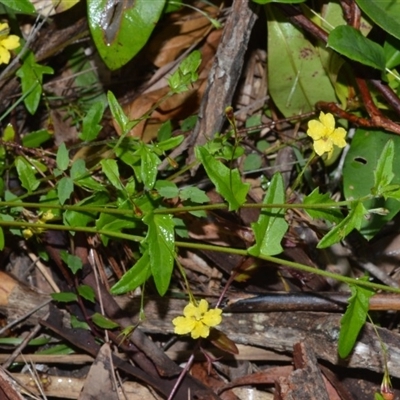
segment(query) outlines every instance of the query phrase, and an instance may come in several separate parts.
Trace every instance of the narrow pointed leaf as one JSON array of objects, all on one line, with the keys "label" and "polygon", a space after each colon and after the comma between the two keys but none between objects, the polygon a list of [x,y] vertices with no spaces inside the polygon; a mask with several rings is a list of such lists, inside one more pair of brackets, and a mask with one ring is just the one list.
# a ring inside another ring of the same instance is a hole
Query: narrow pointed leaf
[{"label": "narrow pointed leaf", "polygon": [[[254,256],[265,255],[275,255],[281,253],[282,251],[281,241],[287,230],[288,225],[284,218],[286,210],[278,207],[276,208],[266,208],[262,209],[260,216],[257,222],[252,224],[256,242],[253,246],[248,249],[249,254]],[[282,176],[276,173],[273,177],[267,192],[264,198],[263,204],[283,204],[285,201],[285,191]]]}]

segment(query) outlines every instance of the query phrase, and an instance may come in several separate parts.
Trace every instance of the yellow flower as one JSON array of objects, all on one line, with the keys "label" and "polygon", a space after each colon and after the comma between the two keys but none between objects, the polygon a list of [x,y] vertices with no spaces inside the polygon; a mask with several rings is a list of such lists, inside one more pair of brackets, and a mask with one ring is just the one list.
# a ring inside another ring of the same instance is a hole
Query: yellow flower
[{"label": "yellow flower", "polygon": [[9,64],[11,56],[10,54],[10,50],[14,50],[20,46],[20,38],[15,35],[9,35],[9,28],[8,23],[0,23],[0,64]]},{"label": "yellow flower", "polygon": [[210,328],[219,325],[222,320],[221,314],[223,310],[216,308],[208,311],[209,304],[206,300],[202,299],[197,306],[196,304],[190,303],[184,308],[183,313],[184,316],[175,317],[172,322],[175,326],[174,333],[182,335],[190,333],[192,338],[196,339],[200,337],[205,338],[209,336]]},{"label": "yellow flower", "polygon": [[331,157],[335,146],[342,148],[346,146],[346,142],[345,138],[346,134],[346,130],[340,127],[335,129],[335,121],[333,115],[330,113],[325,114],[321,112],[319,117],[319,121],[315,120],[308,121],[308,126],[307,135],[311,137],[314,141],[313,146],[316,153],[320,156],[328,152],[328,159]]}]

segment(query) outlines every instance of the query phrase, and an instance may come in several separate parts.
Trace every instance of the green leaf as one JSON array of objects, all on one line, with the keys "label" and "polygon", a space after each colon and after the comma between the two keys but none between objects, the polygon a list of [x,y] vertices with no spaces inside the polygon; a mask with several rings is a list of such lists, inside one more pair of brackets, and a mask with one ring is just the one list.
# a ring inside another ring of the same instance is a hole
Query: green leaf
[{"label": "green leaf", "polygon": [[92,178],[90,174],[85,165],[85,161],[82,159],[76,159],[73,163],[70,171],[71,177],[76,185],[92,190],[97,191],[104,191],[105,189],[103,185]]},{"label": "green leaf", "polygon": [[248,155],[247,154],[243,167],[244,172],[253,171],[260,169],[262,165],[262,158],[260,154],[254,153],[252,153]]},{"label": "green leaf", "polygon": [[386,66],[389,70],[390,69],[397,67],[400,63],[400,41],[391,36],[387,36],[385,41],[384,44],[384,50],[386,62]]},{"label": "green leaf", "polygon": [[[2,227],[0,227],[0,251],[2,251],[3,250],[5,245],[4,232]],[[1,216],[0,215],[0,220],[2,220]]]},{"label": "green leaf", "polygon": [[313,218],[317,219],[318,218],[324,219],[331,222],[338,223],[342,221],[343,217],[342,212],[336,207],[336,202],[330,198],[328,194],[320,194],[318,186],[314,191],[304,198],[303,202],[305,205],[320,204],[331,204],[333,208],[326,208],[314,209],[304,208],[304,211],[308,214]]},{"label": "green leaf", "polygon": [[104,105],[100,102],[95,102],[91,107],[85,116],[82,122],[82,132],[79,136],[80,139],[84,141],[91,141],[97,138],[98,135],[102,128],[102,126],[98,123],[102,120],[104,109]]},{"label": "green leaf", "polygon": [[54,137],[46,129],[42,129],[37,131],[33,131],[22,137],[22,143],[24,147],[34,148],[38,148],[39,147],[44,143]]},{"label": "green leaf", "polygon": [[360,230],[361,225],[364,219],[364,217],[368,212],[364,206],[361,202],[357,202],[348,215],[337,225],[328,232],[321,240],[318,244],[316,248],[325,248],[337,243],[343,239],[354,229]]},{"label": "green leaf", "polygon": [[330,32],[328,39],[328,46],[336,51],[352,60],[359,62],[363,64],[380,70],[385,72],[386,63],[384,51],[382,47],[376,43],[365,37],[364,37],[360,31],[350,26],[344,25],[340,25]]},{"label": "green leaf", "polygon": [[248,191],[249,191],[250,185],[242,182],[238,169],[230,169],[210,155],[206,148],[202,147],[195,147],[195,153],[196,157],[205,169],[208,176],[215,186],[218,193],[228,202],[230,211],[236,210],[245,202]]},{"label": "green leaf", "polygon": [[[64,224],[70,226],[86,226],[90,222],[96,219],[98,212],[77,211],[68,210],[64,212],[63,217]],[[109,198],[104,192],[100,192],[86,198],[76,204],[76,205],[81,206],[103,206],[109,204]]]},{"label": "green leaf", "polygon": [[128,270],[114,286],[110,290],[113,295],[120,295],[134,290],[145,282],[151,276],[150,259],[148,249],[143,254],[141,258],[137,261],[133,267]]},{"label": "green leaf", "polygon": [[399,17],[400,13],[400,4],[398,1],[388,0],[370,1],[372,0],[356,0],[356,2],[363,12],[375,23],[382,28],[382,29],[398,39],[400,39],[400,21]]},{"label": "green leaf", "polygon": [[157,133],[157,138],[159,142],[170,139],[171,138],[173,129],[171,120],[167,120],[162,124]]},{"label": "green leaf", "polygon": [[[341,320],[341,326],[338,343],[338,352],[341,358],[345,358],[349,355],[353,348],[357,339],[359,333],[361,329],[365,324],[369,308],[369,300],[374,294],[373,290],[359,286],[350,286],[352,294],[349,300],[349,303],[346,311]],[[369,277],[365,277],[361,280],[367,281]]]},{"label": "green leaf", "polygon": [[149,190],[153,189],[156,179],[158,172],[158,167],[161,163],[161,161],[155,153],[151,147],[143,143],[142,142],[140,147],[135,154],[140,155],[141,161],[140,173],[140,177],[142,181],[145,186],[145,189]]},{"label": "green leaf", "polygon": [[374,172],[374,176],[375,180],[374,182],[374,186],[371,191],[374,196],[380,196],[384,190],[392,181],[394,177],[393,169],[394,151],[394,144],[392,140],[389,140],[385,146],[377,162],[377,166]]},{"label": "green leaf", "polygon": [[65,302],[65,303],[77,301],[77,296],[75,293],[69,292],[62,292],[58,293],[52,293],[51,296],[53,299],[54,300],[60,302]]},{"label": "green leaf", "polygon": [[101,328],[104,329],[114,329],[119,328],[119,324],[118,324],[102,315],[98,313],[94,313],[91,318],[94,324],[95,324]]},{"label": "green leaf", "polygon": [[198,77],[197,70],[201,63],[201,54],[199,50],[195,50],[186,57],[181,63],[178,68],[168,79],[168,83],[170,88],[173,93],[179,93],[184,92],[188,90],[190,85],[197,81]]},{"label": "green leaf", "polygon": [[36,178],[35,174],[36,170],[24,157],[18,156],[15,160],[15,165],[17,170],[18,176],[21,182],[21,185],[30,193],[37,189],[40,183],[38,179]]},{"label": "green leaf", "polygon": [[82,269],[82,259],[77,256],[70,254],[66,251],[61,249],[60,254],[61,258],[66,264],[70,269],[74,275],[81,269]]},{"label": "green leaf", "polygon": [[148,225],[148,232],[145,241],[148,245],[151,272],[158,292],[162,297],[168,289],[173,270],[175,250],[174,223],[171,215],[156,214],[150,213],[143,218],[143,222]]},{"label": "green leaf", "polygon": [[147,42],[159,19],[163,10],[165,4],[165,0],[151,0],[119,1],[115,2],[110,0],[87,0],[87,11],[89,27],[95,44],[103,60],[109,69],[115,70],[126,64],[130,60],[138,53]]},{"label": "green leaf", "polygon": [[158,151],[159,149],[160,154],[165,151],[176,148],[176,147],[182,143],[184,139],[184,135],[180,135],[158,142],[155,147]]},{"label": "green leaf", "polygon": [[114,95],[111,91],[108,91],[107,94],[108,103],[110,108],[111,113],[114,119],[118,125],[122,133],[123,132],[124,133],[127,128],[127,126],[129,123],[129,119],[124,112],[118,101]]},{"label": "green leaf", "polygon": [[77,287],[77,290],[80,296],[89,301],[93,303],[95,302],[95,298],[96,298],[94,290],[90,286],[86,285],[81,285]]},{"label": "green leaf", "polygon": [[33,14],[35,13],[35,9],[30,0],[0,0],[0,4],[4,4],[5,6],[10,8],[16,11],[17,12],[25,14]]},{"label": "green leaf", "polygon": [[113,159],[104,159],[101,161],[102,171],[105,175],[106,175],[108,179],[115,188],[119,190],[123,190],[125,188],[124,187],[121,182],[119,177],[120,177],[117,161]]},{"label": "green leaf", "polygon": [[200,204],[207,203],[211,200],[210,199],[204,191],[196,187],[192,186],[184,188],[180,192],[179,197],[183,200],[190,200],[191,202]]},{"label": "green leaf", "polygon": [[[396,135],[392,135],[388,136],[386,132],[378,130],[372,130],[357,129],[346,157],[343,170],[343,189],[346,200],[351,200],[367,196],[371,194],[371,190],[374,186],[375,177],[374,176],[378,161],[389,139],[393,141],[394,147],[393,171],[400,171],[400,137]],[[370,240],[378,231],[400,211],[400,204],[396,199],[373,198],[363,203],[366,209],[373,209],[384,208],[390,211],[387,215],[370,214],[370,218],[363,221],[360,231],[363,236]],[[396,185],[400,184],[400,175],[396,173],[390,185]]]},{"label": "green leaf", "polygon": [[56,160],[57,167],[62,171],[64,171],[68,168],[69,164],[69,152],[67,148],[66,147],[65,143],[62,143],[59,147],[57,151]]},{"label": "green leaf", "polygon": [[[285,214],[285,209],[279,208],[263,208],[257,222],[251,224],[255,237],[255,244],[248,249],[249,254],[256,256],[262,255],[269,256],[278,254],[283,251],[281,244],[281,242],[288,228],[288,225],[284,218]],[[264,198],[263,204],[285,204],[285,192],[283,180],[281,174],[275,173],[272,179],[267,192]]]},{"label": "green leaf", "polygon": [[172,182],[164,180],[157,180],[154,187],[162,197],[171,199],[177,197],[179,193],[179,190],[176,184]]},{"label": "green leaf", "polygon": [[65,201],[69,199],[71,194],[74,190],[74,184],[72,179],[68,177],[63,177],[58,181],[57,186],[57,195],[60,203],[62,206],[65,202]]},{"label": "green leaf", "polygon": [[336,102],[335,92],[321,61],[318,47],[314,46],[294,24],[288,22],[287,17],[282,15],[274,5],[266,6],[268,18],[268,73],[269,91],[274,102],[286,118],[295,115],[314,110],[315,103],[319,101]]},{"label": "green leaf", "polygon": [[24,57],[23,64],[16,72],[16,74],[21,80],[21,85],[24,98],[24,103],[28,111],[33,115],[36,111],[39,105],[42,91],[43,74],[53,74],[54,72],[52,68],[45,66],[36,63],[34,55],[29,49]]}]

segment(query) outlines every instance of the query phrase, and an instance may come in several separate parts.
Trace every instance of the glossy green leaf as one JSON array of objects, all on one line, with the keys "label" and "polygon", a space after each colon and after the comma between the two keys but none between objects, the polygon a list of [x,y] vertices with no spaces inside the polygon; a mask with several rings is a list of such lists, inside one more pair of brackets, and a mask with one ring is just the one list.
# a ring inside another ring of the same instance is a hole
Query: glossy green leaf
[{"label": "glossy green leaf", "polygon": [[57,186],[57,193],[60,204],[63,205],[70,197],[74,190],[74,185],[73,180],[69,177],[63,177],[58,181]]},{"label": "glossy green leaf", "polygon": [[120,295],[134,290],[145,282],[149,278],[151,274],[150,263],[149,251],[147,249],[143,254],[141,258],[136,262],[134,266],[127,271],[121,278],[111,289],[111,293],[114,295]]},{"label": "glossy green leaf", "polygon": [[44,74],[53,74],[54,72],[51,67],[41,65],[36,63],[34,54],[29,49],[23,59],[23,65],[17,70],[16,74],[21,80],[21,85],[24,98],[24,103],[28,111],[32,114],[36,112],[41,98],[43,77]]},{"label": "glossy green leaf", "polygon": [[117,69],[124,65],[136,55],[147,42],[159,19],[163,10],[165,4],[165,0],[130,0],[124,1],[102,0],[87,0],[87,10],[89,26],[94,42],[99,53],[106,65],[112,70]]},{"label": "glossy green leaf", "polygon": [[383,46],[385,55],[386,65],[387,68],[390,69],[394,68],[400,65],[400,40],[396,39],[395,38],[391,36],[387,36]]},{"label": "glossy green leaf", "polygon": [[382,29],[398,39],[400,39],[400,21],[399,17],[400,13],[400,3],[396,0],[380,0],[376,1],[368,0],[356,0],[356,2],[363,12],[375,23],[382,28]]},{"label": "glossy green leaf", "polygon": [[[356,342],[359,333],[361,329],[365,324],[369,308],[369,300],[374,294],[373,290],[359,286],[350,286],[352,296],[350,297],[347,309],[341,320],[341,326],[338,344],[338,352],[341,358],[346,358],[352,350]],[[367,276],[362,280],[368,281]]]},{"label": "glossy green leaf", "polygon": [[36,176],[36,171],[32,165],[22,156],[18,156],[15,160],[15,165],[17,170],[18,176],[21,182],[21,184],[28,192],[32,192],[37,189],[40,183]]},{"label": "glossy green leaf", "polygon": [[61,292],[57,293],[52,293],[51,296],[53,299],[54,300],[60,302],[64,302],[68,303],[69,302],[73,302],[77,300],[77,296],[75,293],[69,292]]},{"label": "glossy green leaf", "polygon": [[361,202],[357,202],[353,207],[347,216],[337,225],[328,232],[321,240],[318,244],[316,248],[325,248],[337,243],[343,239],[354,229],[360,230],[360,228],[364,220],[364,218],[367,213],[367,211]]},{"label": "glossy green leaf", "polygon": [[175,246],[174,223],[171,215],[157,214],[149,213],[143,218],[143,222],[147,224],[148,228],[148,232],[145,240],[148,245],[148,248],[151,272],[158,292],[161,296],[165,294],[168,289],[174,265]]},{"label": "glossy green leaf", "polygon": [[93,303],[95,302],[96,297],[93,288],[87,285],[81,285],[77,287],[77,290],[80,296],[85,299]]},{"label": "glossy green leaf", "polygon": [[[390,135],[386,132],[377,130],[369,131],[370,130],[357,129],[352,141],[351,146],[345,160],[343,171],[343,189],[346,200],[356,199],[371,194],[371,190],[374,186],[375,182],[374,174],[377,167],[378,160],[382,153],[389,138],[393,141],[394,148],[393,171],[400,171],[400,137],[396,135]],[[374,198],[365,202],[364,205],[367,210],[372,209],[385,208],[390,211],[387,215],[371,214],[368,219],[364,220],[362,225],[360,231],[367,239],[371,239],[378,231],[400,211],[400,202],[394,199]],[[394,177],[391,184],[400,184],[400,175],[395,173]]]},{"label": "glossy green leaf", "polygon": [[112,159],[105,159],[101,161],[102,171],[106,176],[110,182],[115,188],[119,190],[123,190],[124,188],[121,182],[119,177],[120,177],[118,165],[116,160]]},{"label": "glossy green leaf", "polygon": [[108,91],[107,96],[108,102],[112,116],[118,125],[121,131],[121,132],[125,132],[129,123],[129,119],[126,115],[118,101],[115,96],[111,91]]},{"label": "glossy green leaf", "polygon": [[31,14],[35,13],[35,9],[30,0],[0,0],[0,4],[3,4],[8,7],[16,11],[17,12],[27,14]]},{"label": "glossy green leaf", "polygon": [[314,110],[315,103],[319,101],[336,102],[335,92],[322,64],[318,50],[295,25],[291,23],[272,5],[267,5],[268,27],[268,75],[269,89],[272,99],[279,109],[286,117]]},{"label": "glossy green leaf", "polygon": [[393,169],[394,151],[394,144],[392,140],[389,140],[385,146],[377,162],[377,166],[374,172],[374,179],[375,177],[374,186],[372,189],[372,194],[376,196],[380,196],[383,192],[385,188],[391,183],[394,177]]},{"label": "glossy green leaf", "polygon": [[91,107],[84,118],[82,122],[82,132],[79,136],[80,139],[84,141],[91,141],[97,138],[98,135],[102,128],[103,127],[99,124],[101,121],[103,116],[104,108],[103,104],[100,102],[95,102]]},{"label": "glossy green leaf", "polygon": [[95,324],[101,328],[104,329],[114,329],[119,328],[119,324],[118,324],[102,315],[103,314],[95,313],[94,313],[91,318],[94,324]]},{"label": "glossy green leaf", "polygon": [[360,31],[350,26],[344,25],[340,25],[330,32],[328,39],[328,46],[336,51],[352,60],[380,70],[385,72],[386,63],[384,51],[382,47],[368,38],[364,37]]},{"label": "glossy green leaf", "polygon": [[320,204],[332,205],[332,208],[317,208],[319,209],[304,208],[304,211],[313,218],[317,219],[318,218],[324,219],[328,221],[337,223],[341,221],[343,218],[342,212],[336,206],[335,208],[336,202],[332,200],[328,194],[320,194],[318,186],[314,191],[304,198],[303,202],[305,205]]},{"label": "glossy green leaf", "polygon": [[175,148],[182,143],[184,139],[184,135],[178,135],[159,142],[155,146],[155,148],[161,152],[160,154],[165,151],[167,151]]},{"label": "glossy green leaf", "polygon": [[141,159],[140,173],[140,177],[145,186],[146,189],[149,190],[153,189],[156,179],[158,172],[158,167],[161,163],[160,159],[155,153],[151,147],[143,143],[142,143],[140,147],[137,152]]},{"label": "glossy green leaf", "polygon": [[65,143],[61,143],[61,144],[58,148],[56,158],[57,169],[58,167],[61,171],[65,171],[68,168],[69,164],[69,152],[67,148],[66,147]]},{"label": "glossy green leaf", "polygon": [[[255,237],[255,244],[247,250],[250,254],[256,257],[260,255],[270,256],[278,254],[283,251],[281,244],[281,242],[288,228],[288,224],[285,220],[285,209],[281,208],[263,208],[257,222],[251,224]],[[263,204],[273,205],[274,204],[285,204],[285,192],[283,180],[281,174],[277,173],[273,177],[264,198]]]},{"label": "glossy green leaf", "polygon": [[89,172],[86,167],[84,159],[76,159],[73,163],[70,170],[71,177],[76,185],[80,186],[87,189],[95,191],[104,191],[105,189],[103,185],[91,177]]},{"label": "glossy green leaf", "polygon": [[250,186],[248,183],[243,183],[238,170],[236,169],[231,169],[227,167],[221,162],[217,160],[209,153],[205,147],[195,147],[195,153],[196,157],[203,166],[208,176],[215,186],[218,193],[228,202],[230,211],[236,210],[245,202]]}]

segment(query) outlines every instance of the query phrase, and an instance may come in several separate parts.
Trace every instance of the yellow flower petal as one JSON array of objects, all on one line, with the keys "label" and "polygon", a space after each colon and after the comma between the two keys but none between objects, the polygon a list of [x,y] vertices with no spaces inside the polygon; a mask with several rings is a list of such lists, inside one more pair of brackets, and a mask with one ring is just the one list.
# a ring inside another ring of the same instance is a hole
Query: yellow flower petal
[{"label": "yellow flower petal", "polygon": [[330,113],[325,114],[321,110],[320,114],[319,119],[324,126],[326,127],[329,132],[328,134],[330,134],[335,128],[335,121],[333,115]]},{"label": "yellow flower petal", "polygon": [[332,134],[331,137],[332,140],[335,145],[341,148],[344,148],[346,145],[347,144],[345,139],[346,133],[346,132],[343,128],[339,127],[340,128],[336,128]]},{"label": "yellow flower petal", "polygon": [[18,36],[14,35],[10,35],[4,39],[0,41],[0,45],[5,47],[6,49],[11,50],[18,48],[20,45],[20,39]]},{"label": "yellow flower petal", "polygon": [[8,64],[10,60],[10,52],[0,44],[0,64]]},{"label": "yellow flower petal", "polygon": [[208,307],[209,307],[208,303],[205,299],[201,299],[198,306],[198,309],[201,315],[203,315],[208,311]]},{"label": "yellow flower petal", "polygon": [[0,23],[0,32],[3,31],[9,30],[9,26],[8,23]]},{"label": "yellow flower petal", "polygon": [[183,313],[183,314],[186,318],[187,317],[197,318],[198,314],[198,310],[196,306],[192,303],[190,303],[184,308]]},{"label": "yellow flower petal", "polygon": [[204,316],[202,320],[202,322],[206,325],[210,327],[212,327],[216,326],[220,324],[222,320],[222,310],[220,309],[212,309],[207,312]]},{"label": "yellow flower petal", "polygon": [[333,146],[332,141],[328,139],[328,140],[321,139],[316,141],[315,141],[313,147],[314,145],[314,151],[320,156],[324,154],[324,153],[331,152],[333,148]]},{"label": "yellow flower petal", "polygon": [[172,322],[175,326],[174,331],[177,334],[183,335],[192,332],[196,325],[196,321],[197,320],[188,318],[181,316],[174,318]]},{"label": "yellow flower petal", "polygon": [[191,332],[191,335],[193,339],[198,339],[199,337],[206,338],[209,336],[209,331],[210,333],[209,327],[205,325],[200,321],[197,321],[194,328]]},{"label": "yellow flower petal", "polygon": [[312,120],[308,122],[308,128],[307,135],[311,137],[314,140],[318,140],[325,136],[326,134],[326,129],[324,125],[320,122],[315,120]]}]

